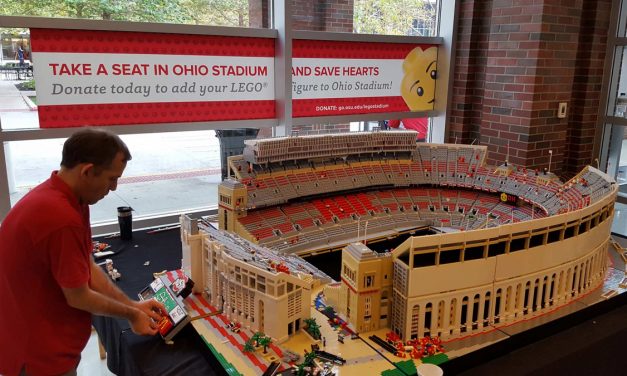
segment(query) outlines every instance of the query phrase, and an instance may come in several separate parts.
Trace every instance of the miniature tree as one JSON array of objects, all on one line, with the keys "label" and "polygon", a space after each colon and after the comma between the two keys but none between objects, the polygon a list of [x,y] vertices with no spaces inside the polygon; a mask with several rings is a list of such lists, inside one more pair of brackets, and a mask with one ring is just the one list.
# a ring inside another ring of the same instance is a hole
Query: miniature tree
[{"label": "miniature tree", "polygon": [[303,362],[302,364],[306,366],[313,366],[314,364],[314,359],[316,358],[316,354],[312,351],[313,352],[306,352],[304,358]]},{"label": "miniature tree", "polygon": [[308,328],[310,333],[314,339],[319,340],[321,337],[320,327],[314,320],[314,323],[310,326]]},{"label": "miniature tree", "polygon": [[321,335],[320,331],[320,327],[317,323],[315,318],[308,318],[310,319],[305,319],[304,321],[307,326],[306,331],[316,340],[320,339]]},{"label": "miniature tree", "polygon": [[255,333],[254,333],[250,340],[253,344],[254,342],[255,346],[258,346],[259,344],[259,340],[265,336],[265,334],[261,332],[257,332]]},{"label": "miniature tree", "polygon": [[269,337],[266,336],[259,338],[258,341],[257,341],[260,346],[263,346],[263,353],[266,354],[267,352],[267,347],[272,343],[272,339]]},{"label": "miniature tree", "polygon": [[311,325],[312,322],[315,322],[315,318],[308,318],[304,320],[305,325],[307,326]]},{"label": "miniature tree", "polygon": [[252,338],[247,341],[246,342],[243,347],[243,352],[254,352],[255,349],[253,343]]},{"label": "miniature tree", "polygon": [[305,376],[306,374],[304,367],[305,369],[305,363],[302,363],[298,365],[297,373],[297,376]]}]

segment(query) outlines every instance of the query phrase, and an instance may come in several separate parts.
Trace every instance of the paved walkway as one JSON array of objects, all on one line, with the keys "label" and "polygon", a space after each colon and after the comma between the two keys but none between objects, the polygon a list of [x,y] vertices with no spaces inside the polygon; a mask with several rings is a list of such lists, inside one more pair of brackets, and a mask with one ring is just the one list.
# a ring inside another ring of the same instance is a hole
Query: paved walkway
[{"label": "paved walkway", "polygon": [[[16,83],[24,82],[26,81],[16,81],[6,80],[0,79],[0,112],[20,112],[25,111],[30,113],[31,109],[26,102],[23,97],[21,93],[15,86]],[[4,121],[3,124],[4,127]]]}]

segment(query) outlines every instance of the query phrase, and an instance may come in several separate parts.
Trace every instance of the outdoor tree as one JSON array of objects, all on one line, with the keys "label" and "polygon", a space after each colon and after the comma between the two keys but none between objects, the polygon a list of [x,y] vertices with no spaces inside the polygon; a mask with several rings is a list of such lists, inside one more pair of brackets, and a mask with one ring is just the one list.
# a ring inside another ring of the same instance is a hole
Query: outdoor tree
[{"label": "outdoor tree", "polygon": [[194,8],[189,5],[195,3],[207,3],[207,1],[197,0],[80,0],[32,0],[26,1],[0,0],[0,12],[5,15],[77,18],[132,21],[182,23],[193,23]]},{"label": "outdoor tree", "polygon": [[248,0],[182,0],[181,2],[185,8],[189,10],[189,16],[194,24],[200,24],[220,26],[226,26],[249,27],[249,7]]},{"label": "outdoor tree", "polygon": [[[0,14],[7,15],[78,18],[191,24],[246,27],[250,24],[249,7],[249,0],[32,0],[26,1],[0,0]],[[354,0],[354,29],[356,33],[406,35],[434,35],[437,10],[436,0]]]},{"label": "outdoor tree", "polygon": [[437,6],[435,0],[354,0],[354,31],[357,33],[369,34],[414,35],[431,36],[435,35],[436,16]]}]

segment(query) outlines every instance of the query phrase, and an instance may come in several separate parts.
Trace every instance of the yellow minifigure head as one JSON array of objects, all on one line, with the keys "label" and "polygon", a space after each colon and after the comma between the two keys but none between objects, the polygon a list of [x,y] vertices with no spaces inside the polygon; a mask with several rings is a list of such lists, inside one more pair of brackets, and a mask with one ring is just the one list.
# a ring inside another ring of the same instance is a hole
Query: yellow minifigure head
[{"label": "yellow minifigure head", "polygon": [[435,93],[435,81],[437,77],[437,47],[431,47],[424,50],[420,47],[415,47],[406,57],[403,63],[404,76],[401,82],[401,94],[405,102],[411,111],[415,111],[432,110],[434,107]]}]

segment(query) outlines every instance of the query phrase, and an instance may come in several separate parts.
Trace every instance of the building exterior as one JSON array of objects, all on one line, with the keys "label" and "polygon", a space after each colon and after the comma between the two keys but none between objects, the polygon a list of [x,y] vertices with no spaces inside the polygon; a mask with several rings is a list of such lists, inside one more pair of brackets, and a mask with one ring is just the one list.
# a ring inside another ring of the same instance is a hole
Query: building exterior
[{"label": "building exterior", "polygon": [[565,305],[599,287],[603,282],[607,268],[607,253],[613,216],[613,196],[609,195],[603,200],[583,210],[531,221],[472,231],[410,238],[390,253],[378,254],[361,243],[350,244],[344,250],[342,256],[341,289],[328,288],[326,294],[340,294],[333,301],[339,303],[338,309],[359,332],[389,327],[403,338],[408,339],[436,335],[445,339],[456,338],[488,330],[545,313]]},{"label": "building exterior", "polygon": [[388,317],[391,312],[391,306],[393,266],[392,253],[377,254],[362,243],[353,243],[344,248],[342,255],[340,301],[337,307],[339,311],[353,326],[359,332],[366,332],[388,327]]},{"label": "building exterior", "polygon": [[184,216],[181,219],[182,226],[181,235],[183,247],[183,266],[195,282],[194,291],[207,294],[210,304],[220,309],[231,320],[241,324],[255,332],[262,332],[280,342],[286,339],[301,328],[305,319],[310,317],[309,309],[311,290],[322,281],[328,282],[330,279],[314,268],[297,258],[280,256],[262,247],[258,247],[241,238],[215,229],[210,226],[202,226],[199,231],[194,222]]}]

